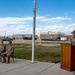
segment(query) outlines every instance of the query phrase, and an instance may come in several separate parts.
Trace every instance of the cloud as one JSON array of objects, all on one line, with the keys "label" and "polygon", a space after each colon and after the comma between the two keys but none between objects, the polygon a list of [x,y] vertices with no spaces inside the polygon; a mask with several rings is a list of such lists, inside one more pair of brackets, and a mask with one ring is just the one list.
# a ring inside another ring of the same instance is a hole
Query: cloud
[{"label": "cloud", "polygon": [[0,18],[0,24],[25,24],[26,22],[24,21],[26,21],[29,20],[27,21],[32,20],[32,17],[26,17],[22,18],[14,17],[7,17],[5,18]]},{"label": "cloud", "polygon": [[[28,21],[32,21],[33,19],[33,17],[21,17],[23,18],[15,17],[6,17],[4,18],[0,18],[0,24],[4,25],[13,24],[24,24]],[[36,17],[37,21],[47,22],[51,22],[49,21],[53,22],[51,21],[56,22],[66,20],[71,20],[71,18],[67,17],[56,17],[48,18],[44,16],[38,16]]]},{"label": "cloud", "polygon": [[[59,24],[55,24],[53,25],[47,25],[43,27],[44,26],[39,27],[36,29],[38,34],[43,33],[41,32],[46,32],[50,31],[55,32],[62,32],[66,34],[70,34],[74,29],[75,31],[75,24],[65,24],[67,25]],[[39,32],[38,33],[38,31],[39,31]]]},{"label": "cloud", "polygon": [[[8,17],[0,18],[0,35],[5,35],[5,30],[7,35],[12,35],[13,33],[16,34],[30,34],[28,33],[32,34],[32,30],[33,26],[32,28],[33,22],[33,17],[31,16],[27,16],[29,17]],[[67,17],[58,17],[60,16],[56,17],[51,17],[41,16],[37,15],[36,20],[37,18],[36,32],[39,36],[40,32],[44,32],[47,31],[45,32],[50,31],[62,31],[64,28],[66,32],[66,29],[70,28],[70,30],[73,30],[75,28],[75,24],[74,23],[72,28],[70,25],[66,25],[56,24],[57,21],[59,23],[61,21],[71,20],[71,18]],[[54,22],[54,24],[52,24],[52,25],[47,23],[51,22],[49,23]]]},{"label": "cloud", "polygon": [[43,17],[45,18],[41,19],[41,21],[48,22],[57,22],[67,20],[71,20],[71,18],[67,17],[59,17],[47,18]]}]

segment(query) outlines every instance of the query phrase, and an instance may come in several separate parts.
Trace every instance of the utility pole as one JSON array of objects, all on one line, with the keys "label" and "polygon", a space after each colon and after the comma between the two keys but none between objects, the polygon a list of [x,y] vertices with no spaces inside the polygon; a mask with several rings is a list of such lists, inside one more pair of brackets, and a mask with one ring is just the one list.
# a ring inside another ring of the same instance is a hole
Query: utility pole
[{"label": "utility pole", "polygon": [[35,32],[36,20],[36,0],[34,0],[34,7],[33,14],[34,12],[33,17],[33,28],[32,41],[32,61],[30,62],[34,63],[35,55]]}]

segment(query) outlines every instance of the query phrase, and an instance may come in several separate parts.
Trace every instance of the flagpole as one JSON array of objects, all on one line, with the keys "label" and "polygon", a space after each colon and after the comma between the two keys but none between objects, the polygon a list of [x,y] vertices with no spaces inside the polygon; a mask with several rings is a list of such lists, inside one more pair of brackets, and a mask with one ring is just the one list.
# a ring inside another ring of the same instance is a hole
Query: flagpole
[{"label": "flagpole", "polygon": [[36,20],[36,0],[34,0],[34,7],[33,14],[34,12],[33,17],[33,28],[32,41],[32,61],[30,62],[34,63],[35,59],[34,61],[35,57],[35,32]]}]

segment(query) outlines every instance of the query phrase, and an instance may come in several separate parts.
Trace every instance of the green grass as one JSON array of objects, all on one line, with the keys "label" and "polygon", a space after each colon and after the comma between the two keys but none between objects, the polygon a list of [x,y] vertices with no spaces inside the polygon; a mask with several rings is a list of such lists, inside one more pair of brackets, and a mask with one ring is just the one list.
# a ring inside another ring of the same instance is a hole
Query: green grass
[{"label": "green grass", "polygon": [[[56,62],[60,61],[60,46],[52,47],[40,46],[36,45],[35,50],[35,59],[36,61],[47,62]],[[32,50],[32,48],[31,44],[13,44],[15,48],[14,55],[15,59],[16,58],[22,59],[31,60]]]}]

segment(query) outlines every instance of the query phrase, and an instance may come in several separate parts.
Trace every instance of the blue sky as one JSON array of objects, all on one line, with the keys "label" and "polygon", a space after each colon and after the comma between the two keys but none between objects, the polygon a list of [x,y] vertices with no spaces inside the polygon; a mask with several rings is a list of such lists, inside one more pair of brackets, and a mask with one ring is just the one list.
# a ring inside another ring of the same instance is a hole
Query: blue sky
[{"label": "blue sky", "polygon": [[[75,30],[75,0],[37,0],[37,14],[36,12],[37,16],[36,30],[36,34],[38,34],[38,35],[42,32],[52,31],[53,32],[63,32],[67,34],[71,34],[69,33],[73,30]],[[19,33],[17,34],[30,34],[32,33],[33,17],[33,0],[0,0],[0,35],[5,35],[5,31],[6,31],[6,35],[12,35],[13,33],[15,34]]]}]

